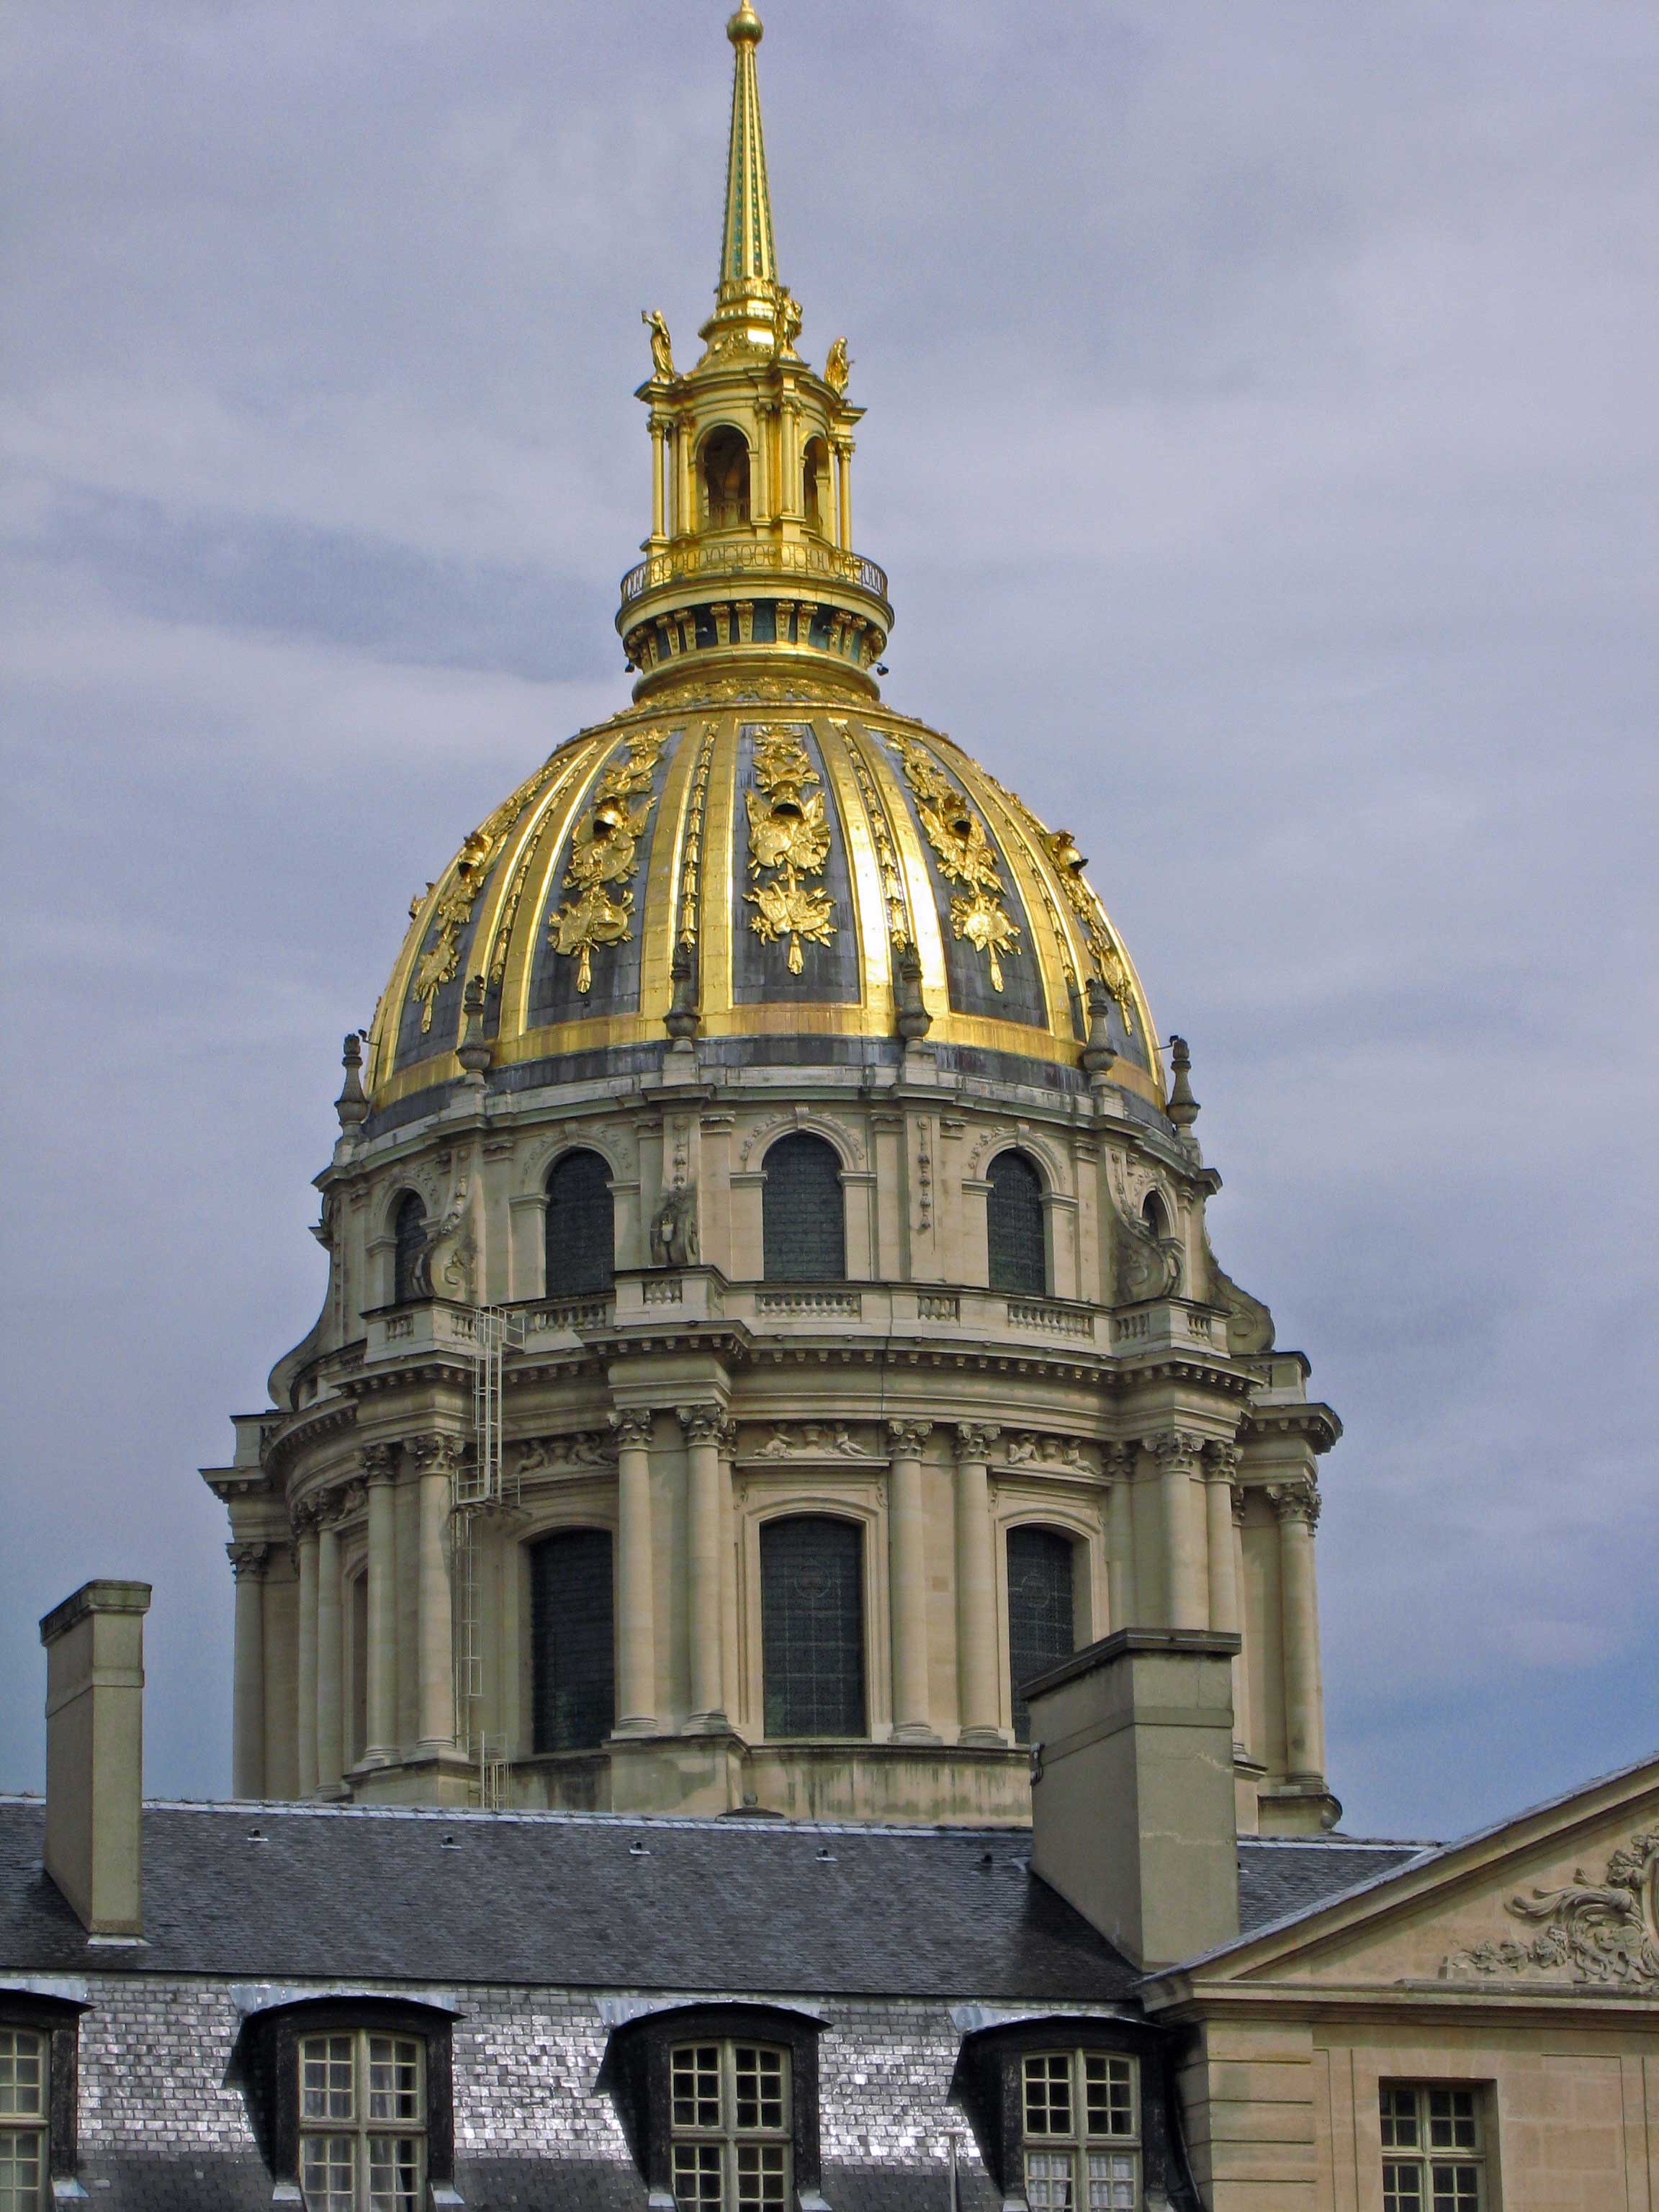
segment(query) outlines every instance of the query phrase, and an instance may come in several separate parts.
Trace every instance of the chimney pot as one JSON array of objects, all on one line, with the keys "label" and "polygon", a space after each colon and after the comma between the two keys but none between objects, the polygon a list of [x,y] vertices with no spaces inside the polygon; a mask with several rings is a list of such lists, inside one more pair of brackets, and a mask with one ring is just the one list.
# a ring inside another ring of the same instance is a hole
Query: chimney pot
[{"label": "chimney pot", "polygon": [[1231,1662],[1241,1647],[1238,1635],[1206,1630],[1123,1629],[1070,1656],[1023,1688],[1030,1710],[1033,1752],[1033,1870],[1055,1888],[1143,1971],[1172,1965],[1234,1938],[1239,1934]]},{"label": "chimney pot", "polygon": [[143,1625],[153,1594],[148,1583],[100,1579],[88,1582],[42,1619],[39,1629],[47,1653],[47,1774],[45,1866],[94,1941],[136,1942],[142,1939],[141,1875]]}]

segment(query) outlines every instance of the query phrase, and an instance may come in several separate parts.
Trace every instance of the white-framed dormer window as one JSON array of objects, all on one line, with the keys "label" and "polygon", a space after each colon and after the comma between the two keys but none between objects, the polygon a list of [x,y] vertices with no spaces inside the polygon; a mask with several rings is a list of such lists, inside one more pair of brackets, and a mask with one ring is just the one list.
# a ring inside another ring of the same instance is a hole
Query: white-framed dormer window
[{"label": "white-framed dormer window", "polygon": [[50,2045],[47,2035],[26,2028],[0,2027],[0,2212],[36,2212],[49,2201],[49,2136]]},{"label": "white-framed dormer window", "polygon": [[1026,2196],[1031,2212],[1138,2212],[1142,2202],[1136,2062],[1132,2057],[1091,2051],[1059,2050],[1028,2053],[1022,2060],[1023,2136]]},{"label": "white-framed dormer window", "polygon": [[675,2045],[670,2062],[672,2172],[675,2205],[698,2212],[738,2212],[738,2208],[787,2207],[791,2203],[792,2106],[788,2052],[779,2046],[726,2039]]},{"label": "white-framed dormer window", "polygon": [[423,2043],[420,2038],[361,2029],[341,2028],[301,2036],[298,2041],[300,2183],[307,2212],[416,2212],[425,2204],[427,2116]]}]

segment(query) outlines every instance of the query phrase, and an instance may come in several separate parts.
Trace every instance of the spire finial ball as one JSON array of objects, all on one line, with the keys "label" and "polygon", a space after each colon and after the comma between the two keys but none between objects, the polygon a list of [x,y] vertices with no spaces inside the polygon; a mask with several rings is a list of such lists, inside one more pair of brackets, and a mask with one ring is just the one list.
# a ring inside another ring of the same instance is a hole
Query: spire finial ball
[{"label": "spire finial ball", "polygon": [[763,36],[763,27],[749,0],[741,0],[741,3],[726,24],[726,34],[734,46],[746,41],[758,45]]}]

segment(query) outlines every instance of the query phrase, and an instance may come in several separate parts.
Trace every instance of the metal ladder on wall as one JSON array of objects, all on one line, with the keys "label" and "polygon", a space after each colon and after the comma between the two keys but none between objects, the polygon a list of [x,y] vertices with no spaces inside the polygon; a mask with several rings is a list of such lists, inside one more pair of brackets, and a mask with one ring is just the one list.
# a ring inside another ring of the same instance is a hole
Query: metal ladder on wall
[{"label": "metal ladder on wall", "polygon": [[497,1809],[505,1802],[508,1763],[506,1739],[488,1737],[476,1723],[483,1688],[476,1526],[479,1515],[517,1505],[520,1492],[516,1471],[508,1474],[504,1449],[502,1402],[505,1352],[525,1344],[525,1316],[499,1307],[478,1306],[472,1310],[474,1449],[471,1460],[458,1464],[453,1479],[450,1528],[456,1736],[465,1757],[477,1763],[479,1801],[486,1808]]}]

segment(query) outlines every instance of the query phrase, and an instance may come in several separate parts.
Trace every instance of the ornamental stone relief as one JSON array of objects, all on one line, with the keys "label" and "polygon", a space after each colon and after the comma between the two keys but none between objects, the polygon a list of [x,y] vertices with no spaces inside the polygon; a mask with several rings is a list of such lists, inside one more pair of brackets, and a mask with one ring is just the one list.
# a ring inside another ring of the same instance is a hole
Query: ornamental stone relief
[{"label": "ornamental stone relief", "polygon": [[774,1461],[794,1458],[869,1459],[874,1455],[854,1437],[844,1423],[775,1423],[764,1441],[750,1447],[750,1456]]},{"label": "ornamental stone relief", "polygon": [[1442,1979],[1458,1979],[1472,1975],[1531,1977],[1626,1989],[1659,1990],[1659,1828],[1641,1832],[1610,1856],[1601,1883],[1577,1869],[1571,1884],[1510,1899],[1505,1910],[1540,1930],[1528,1941],[1492,1939],[1448,1956],[1439,1969]]},{"label": "ornamental stone relief", "polygon": [[608,1431],[592,1431],[528,1439],[517,1446],[517,1471],[520,1479],[532,1474],[605,1469],[614,1464],[617,1449],[617,1437]]},{"label": "ornamental stone relief", "polygon": [[1019,1430],[1009,1434],[1004,1451],[1007,1467],[1043,1467],[1085,1474],[1093,1472],[1077,1438]]}]

